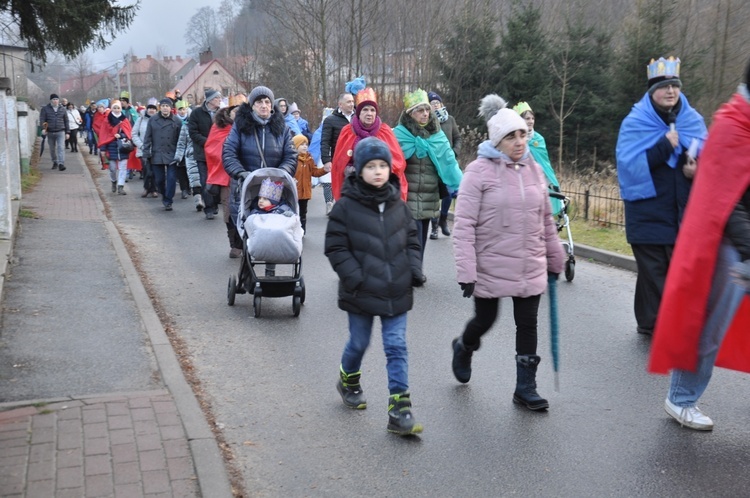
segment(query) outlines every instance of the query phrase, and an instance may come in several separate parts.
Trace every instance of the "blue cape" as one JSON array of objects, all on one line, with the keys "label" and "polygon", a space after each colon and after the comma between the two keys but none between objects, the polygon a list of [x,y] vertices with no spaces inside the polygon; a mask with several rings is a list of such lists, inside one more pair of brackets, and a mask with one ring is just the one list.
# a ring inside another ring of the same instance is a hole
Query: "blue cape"
[{"label": "blue cape", "polygon": [[[648,163],[646,151],[655,145],[669,130],[669,126],[663,121],[654,108],[648,92],[640,101],[636,103],[621,125],[616,148],[617,171],[622,200],[633,201],[652,198],[657,195]],[[684,95],[680,93],[681,108],[676,118],[676,129],[679,135],[679,143],[667,162],[670,167],[675,168],[683,151],[688,149],[693,139],[697,139],[699,146],[698,151],[702,150],[706,134],[706,128],[703,117],[691,107]]]}]

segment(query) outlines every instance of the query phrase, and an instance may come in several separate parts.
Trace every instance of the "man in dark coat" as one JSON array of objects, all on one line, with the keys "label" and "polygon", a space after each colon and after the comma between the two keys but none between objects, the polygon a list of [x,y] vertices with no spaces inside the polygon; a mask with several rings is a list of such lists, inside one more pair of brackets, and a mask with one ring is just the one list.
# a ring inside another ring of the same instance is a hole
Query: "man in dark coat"
[{"label": "man in dark coat", "polygon": [[[340,95],[338,99],[338,108],[328,117],[324,121],[322,127],[320,148],[321,154],[321,160],[325,168],[331,168],[337,142],[340,134],[343,127],[349,124],[354,113],[355,100],[352,94],[345,92]],[[326,214],[329,214],[334,202],[333,196],[330,183],[323,183],[325,200],[326,200]]]},{"label": "man in dark coat", "polygon": [[42,127],[42,134],[46,136],[49,141],[50,156],[53,162],[52,169],[58,169],[63,172],[66,168],[64,165],[65,153],[64,143],[69,139],[70,131],[66,107],[60,105],[60,100],[57,94],[50,94],[50,104],[43,107],[40,113],[40,123]]},{"label": "man in dark coat", "polygon": [[172,113],[172,102],[170,98],[165,98],[160,101],[159,112],[149,119],[143,143],[143,156],[150,160],[155,178],[157,189],[162,196],[162,201],[166,211],[171,211],[176,184],[176,172],[177,162],[174,158],[182,124],[182,120]]},{"label": "man in dark coat", "polygon": [[205,93],[205,98],[202,105],[194,109],[190,115],[188,123],[188,132],[193,145],[193,152],[198,168],[201,187],[200,192],[193,192],[194,201],[197,210],[203,209],[208,220],[218,213],[217,201],[208,193],[206,187],[207,165],[204,147],[213,122],[213,118],[221,103],[221,92],[209,88]]}]

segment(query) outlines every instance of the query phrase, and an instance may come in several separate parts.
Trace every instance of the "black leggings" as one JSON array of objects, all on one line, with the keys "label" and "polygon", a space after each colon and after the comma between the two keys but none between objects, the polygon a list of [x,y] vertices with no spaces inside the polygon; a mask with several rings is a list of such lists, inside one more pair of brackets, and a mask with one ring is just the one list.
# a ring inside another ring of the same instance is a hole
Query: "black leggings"
[{"label": "black leggings", "polygon": [[[523,298],[519,297],[512,297],[514,317],[516,328],[516,355],[535,355],[537,348],[537,325],[538,309],[540,301],[540,295]],[[462,337],[462,341],[466,346],[476,349],[480,346],[481,337],[492,327],[497,317],[500,303],[500,298],[475,298],[475,315],[467,324]]]}]

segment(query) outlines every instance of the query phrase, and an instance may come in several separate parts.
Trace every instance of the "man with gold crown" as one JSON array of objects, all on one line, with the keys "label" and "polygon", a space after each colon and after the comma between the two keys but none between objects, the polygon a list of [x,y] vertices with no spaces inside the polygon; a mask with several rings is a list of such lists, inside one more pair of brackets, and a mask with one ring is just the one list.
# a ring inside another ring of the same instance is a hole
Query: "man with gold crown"
[{"label": "man with gold crown", "polygon": [[391,152],[393,158],[391,168],[392,173],[398,176],[401,189],[401,198],[406,202],[408,189],[405,174],[405,161],[401,149],[392,129],[380,120],[376,94],[373,89],[365,86],[364,79],[358,78],[360,86],[351,89],[356,90],[355,101],[355,111],[349,124],[343,127],[338,138],[333,158],[331,171],[333,196],[338,201],[341,196],[341,192],[346,176],[353,173],[353,154],[356,146],[362,138],[375,137],[385,142]]},{"label": "man with gold crown", "polygon": [[616,149],[617,169],[621,196],[625,204],[626,235],[636,260],[638,271],[635,293],[634,308],[638,333],[652,335],[664,288],[666,277],[682,216],[684,212],[706,131],[703,117],[690,106],[685,96],[681,93],[680,62],[678,58],[651,60],[648,66],[648,90],[640,101],[636,103],[621,125]]},{"label": "man with gold crown", "polygon": [[423,259],[431,219],[439,216],[441,200],[439,185],[441,180],[449,189],[458,190],[463,176],[450,143],[431,107],[427,92],[420,88],[404,97],[405,108],[400,117],[398,126],[393,129],[406,161],[406,178],[408,185],[407,202],[416,221],[421,245],[421,254]]}]

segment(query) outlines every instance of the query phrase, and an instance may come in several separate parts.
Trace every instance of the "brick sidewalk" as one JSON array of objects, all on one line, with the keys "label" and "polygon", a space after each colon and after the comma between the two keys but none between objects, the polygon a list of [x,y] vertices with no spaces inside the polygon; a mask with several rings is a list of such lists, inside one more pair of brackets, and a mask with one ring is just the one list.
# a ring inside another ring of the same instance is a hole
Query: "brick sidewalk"
[{"label": "brick sidewalk", "polygon": [[165,390],[71,399],[47,404],[41,403],[0,412],[0,496],[52,497],[151,496],[196,497],[200,495],[186,435],[172,396]]}]

